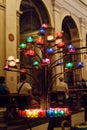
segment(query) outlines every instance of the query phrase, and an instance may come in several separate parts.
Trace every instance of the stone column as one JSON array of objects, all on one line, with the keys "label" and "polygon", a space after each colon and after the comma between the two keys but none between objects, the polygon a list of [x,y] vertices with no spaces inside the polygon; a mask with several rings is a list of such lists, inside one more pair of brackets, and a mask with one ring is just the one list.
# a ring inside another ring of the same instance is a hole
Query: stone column
[{"label": "stone column", "polygon": [[[82,39],[80,43],[80,47],[86,47],[86,28],[85,30],[86,26],[85,21],[84,22],[82,18],[80,19],[80,23],[81,37]],[[82,77],[87,80],[87,54],[85,53],[83,54],[81,54],[81,61],[83,62],[84,66],[82,70]],[[82,49],[81,52],[86,52],[86,49]]]},{"label": "stone column", "polygon": [[[16,27],[17,27],[16,23],[17,25],[16,20],[16,0],[6,0],[6,27],[5,25],[6,29],[6,39],[5,37],[6,41],[6,59],[10,56],[15,56],[13,57],[17,58],[17,34]],[[17,78],[17,74],[16,72],[12,72],[6,71],[6,78],[7,84],[10,89],[10,90],[12,93],[16,91]]]},{"label": "stone column", "polygon": [[0,19],[1,17],[0,24],[0,76],[4,76],[5,75],[5,71],[3,71],[4,64],[5,60],[5,2],[1,0],[0,1]]},{"label": "stone column", "polygon": [[[61,17],[61,11],[62,7],[60,6],[55,2],[54,4],[53,2],[53,6],[54,16],[53,14],[55,21],[54,25],[55,27],[55,34],[54,34],[55,36],[57,32],[61,32],[62,31],[61,28],[62,24]],[[63,71],[63,67],[61,66],[57,66],[59,67],[55,67],[53,70],[53,75],[57,75],[55,78],[55,81],[52,88],[53,88],[53,90],[54,92],[56,88],[55,87],[57,83],[58,85],[58,76],[57,74],[61,73]],[[59,53],[58,55],[58,53],[53,56],[54,61],[59,59],[59,58],[61,54]],[[56,44],[56,40],[55,43],[53,44]],[[57,49],[57,47],[54,48]]]}]

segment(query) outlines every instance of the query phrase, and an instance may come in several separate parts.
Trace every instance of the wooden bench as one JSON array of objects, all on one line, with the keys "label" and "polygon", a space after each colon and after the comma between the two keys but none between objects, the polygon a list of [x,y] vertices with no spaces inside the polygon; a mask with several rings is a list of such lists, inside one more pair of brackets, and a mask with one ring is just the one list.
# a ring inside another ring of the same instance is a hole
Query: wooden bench
[{"label": "wooden bench", "polygon": [[50,102],[50,106],[53,107],[68,107],[68,102],[65,96],[65,92],[63,91],[54,91],[56,92],[52,92],[49,94]]},{"label": "wooden bench", "polygon": [[29,101],[30,97],[27,95],[23,95],[13,94],[9,94],[7,95],[0,95],[0,107],[5,108],[3,107],[7,108],[13,106],[18,107],[20,109],[24,109],[28,108],[28,107],[30,103],[30,99]]}]

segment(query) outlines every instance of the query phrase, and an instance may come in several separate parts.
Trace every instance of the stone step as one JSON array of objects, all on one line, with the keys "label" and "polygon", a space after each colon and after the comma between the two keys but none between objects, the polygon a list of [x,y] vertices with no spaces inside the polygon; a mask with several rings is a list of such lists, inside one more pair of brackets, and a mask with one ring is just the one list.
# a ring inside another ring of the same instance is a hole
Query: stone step
[{"label": "stone step", "polygon": [[0,123],[0,130],[7,130],[7,126],[6,123]]},{"label": "stone step", "polygon": [[0,111],[0,124],[5,123],[5,118],[4,113],[6,112]]},{"label": "stone step", "polygon": [[[7,130],[26,130],[26,127],[23,125],[20,125],[16,126],[8,126]],[[1,130],[1,129],[0,128],[0,130]]]},{"label": "stone step", "polygon": [[29,127],[26,125],[26,122],[25,124],[23,120],[10,120],[6,122],[1,121],[3,122],[0,122],[0,130],[25,130]]},{"label": "stone step", "polygon": [[0,126],[0,130],[26,130],[26,127],[24,125],[20,125],[8,126],[5,124],[1,123]]},{"label": "stone step", "polygon": [[2,110],[0,110],[0,130],[26,130],[27,128],[26,129],[26,124],[24,120],[25,119],[20,118],[16,119],[8,119],[8,121],[5,117],[5,112],[2,108]]},{"label": "stone step", "polygon": [[10,120],[6,121],[6,122],[8,126],[15,125],[24,124],[25,126],[25,120],[23,119],[14,119]]}]

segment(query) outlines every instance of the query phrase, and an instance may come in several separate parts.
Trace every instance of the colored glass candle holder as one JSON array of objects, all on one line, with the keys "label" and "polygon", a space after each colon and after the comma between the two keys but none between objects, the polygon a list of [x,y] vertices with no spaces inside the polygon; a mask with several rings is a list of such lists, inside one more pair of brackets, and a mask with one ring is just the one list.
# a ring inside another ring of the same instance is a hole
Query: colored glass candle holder
[{"label": "colored glass candle holder", "polygon": [[31,57],[34,57],[35,55],[35,51],[33,50],[26,50],[25,54]]},{"label": "colored glass candle holder", "polygon": [[65,67],[69,69],[73,67],[73,65],[70,61],[68,64],[67,62],[65,66],[67,66]]},{"label": "colored glass candle holder", "polygon": [[39,30],[39,34],[42,35],[46,34],[45,33],[45,29],[41,28]]},{"label": "colored glass candle holder", "polygon": [[26,43],[32,43],[33,42],[33,38],[30,36],[29,35],[26,39]]},{"label": "colored glass candle holder", "polygon": [[49,118],[56,117],[54,118],[59,117],[68,116],[70,113],[69,108],[51,108],[47,110],[37,109],[33,109],[19,110],[20,117],[21,116],[29,118],[47,118],[45,117]]},{"label": "colored glass candle holder", "polygon": [[20,43],[19,47],[20,45],[20,49],[25,49],[26,48],[26,44],[24,43]]},{"label": "colored glass candle holder", "polygon": [[54,53],[54,49],[52,48],[47,48],[47,53],[49,54],[53,54]]},{"label": "colored glass candle holder", "polygon": [[79,68],[83,67],[83,61],[82,63],[81,61],[77,63],[77,65]]}]

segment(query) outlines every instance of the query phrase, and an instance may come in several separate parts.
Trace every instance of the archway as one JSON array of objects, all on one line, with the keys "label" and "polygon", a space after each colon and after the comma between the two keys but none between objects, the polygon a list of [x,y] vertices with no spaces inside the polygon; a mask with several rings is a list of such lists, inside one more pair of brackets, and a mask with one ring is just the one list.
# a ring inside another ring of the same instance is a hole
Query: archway
[{"label": "archway", "polygon": [[[35,1],[37,0],[22,0],[20,7],[20,9],[22,12],[22,13],[20,17],[20,41],[24,43],[25,43],[25,40],[27,36],[31,36],[31,34],[33,38],[36,39],[38,34],[38,30],[40,29],[42,24],[44,23],[48,25],[50,27],[51,27],[49,14],[43,2],[39,0]],[[41,89],[40,82],[42,82],[42,78],[41,73],[43,73],[39,70],[34,69],[30,69],[28,70],[27,71],[37,78],[37,84],[33,79],[32,80],[30,76],[28,79],[28,80],[32,86],[33,87],[33,91],[36,93],[41,91],[42,87]],[[24,65],[29,68],[32,61],[30,61],[34,59],[30,59],[30,58],[26,56],[25,58],[24,56],[21,51],[20,56],[21,64],[20,66],[22,67]],[[38,50],[37,51],[39,54],[39,50],[38,48],[34,48]],[[51,32],[50,29],[49,27],[49,32]],[[33,58],[37,58],[39,57],[35,57]],[[33,48],[33,45],[32,46]]]},{"label": "archway", "polygon": [[[63,40],[65,41],[65,46],[67,46],[69,44],[73,44],[75,48],[79,48],[80,46],[80,40],[79,36],[78,29],[75,22],[71,16],[66,16],[63,21],[62,24],[62,29],[64,32]],[[65,75],[65,79],[69,86],[70,86],[74,85],[76,81],[78,81],[80,77],[76,75],[76,71],[77,70],[73,71],[66,73],[65,73],[64,77]],[[63,59],[64,61],[64,63],[69,61],[70,62],[74,62],[74,67],[80,59],[80,55],[71,55],[68,57]],[[65,67],[65,64],[64,65]]]},{"label": "archway", "polygon": [[33,1],[29,0],[22,0],[20,7],[20,10],[23,12],[20,18],[20,30],[21,34],[29,33],[33,31],[37,31],[41,26],[44,22],[45,23],[49,25],[50,25],[50,20],[48,12],[43,2],[39,0],[35,1],[37,0],[31,0]]}]

